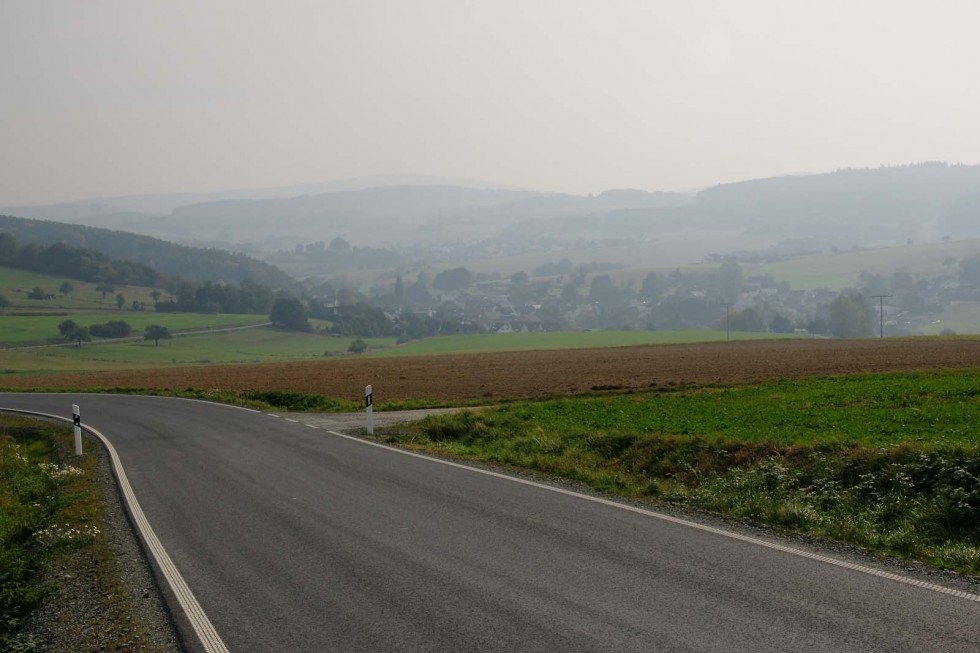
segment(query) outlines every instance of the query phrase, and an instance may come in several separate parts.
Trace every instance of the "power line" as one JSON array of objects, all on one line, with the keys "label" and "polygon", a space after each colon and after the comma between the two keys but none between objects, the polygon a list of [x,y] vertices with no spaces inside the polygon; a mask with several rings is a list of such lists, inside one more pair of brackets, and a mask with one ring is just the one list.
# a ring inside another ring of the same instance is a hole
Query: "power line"
[{"label": "power line", "polygon": [[883,338],[883,299],[893,297],[890,295],[871,295],[870,298],[879,298],[880,310],[880,338]]}]

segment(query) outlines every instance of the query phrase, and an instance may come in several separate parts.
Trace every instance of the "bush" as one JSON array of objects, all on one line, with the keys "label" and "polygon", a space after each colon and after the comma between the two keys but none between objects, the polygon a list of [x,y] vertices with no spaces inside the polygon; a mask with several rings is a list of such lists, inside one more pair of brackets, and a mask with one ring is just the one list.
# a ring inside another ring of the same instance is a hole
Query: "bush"
[{"label": "bush", "polygon": [[93,324],[89,329],[90,334],[94,336],[106,338],[120,338],[130,336],[132,331],[131,327],[126,321],[117,320],[115,321],[110,321],[104,324]]},{"label": "bush", "polygon": [[245,398],[256,401],[261,401],[273,407],[288,410],[298,410],[302,411],[315,410],[335,410],[341,405],[336,400],[320,395],[281,391],[250,391],[243,393]]},{"label": "bush", "polygon": [[349,353],[360,354],[364,353],[368,348],[367,344],[360,337],[351,343],[347,350]]}]

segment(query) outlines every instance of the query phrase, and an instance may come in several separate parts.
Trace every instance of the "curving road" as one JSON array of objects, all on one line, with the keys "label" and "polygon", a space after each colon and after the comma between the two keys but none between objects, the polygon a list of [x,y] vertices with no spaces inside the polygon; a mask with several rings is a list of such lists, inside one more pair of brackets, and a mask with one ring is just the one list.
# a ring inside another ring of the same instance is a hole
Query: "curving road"
[{"label": "curving road", "polygon": [[[977,651],[980,640],[980,602],[784,551],[590,499],[374,446],[296,421],[216,404],[169,398],[94,395],[0,394],[0,406],[70,416],[72,403],[80,404],[83,423],[99,429],[113,442],[150,524],[230,651],[856,651]],[[188,649],[201,649],[184,617],[177,620]]]}]

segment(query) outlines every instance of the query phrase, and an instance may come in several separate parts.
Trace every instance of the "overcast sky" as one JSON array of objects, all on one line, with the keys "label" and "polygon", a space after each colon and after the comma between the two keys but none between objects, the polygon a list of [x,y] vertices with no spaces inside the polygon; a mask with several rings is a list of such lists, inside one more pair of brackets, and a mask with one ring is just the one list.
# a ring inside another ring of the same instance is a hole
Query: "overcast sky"
[{"label": "overcast sky", "polygon": [[422,174],[471,178],[534,189],[582,193],[628,187],[650,190],[690,190],[722,182],[775,175],[934,160],[980,163],[980,4],[974,1],[614,0],[322,0],[309,2],[85,0],[0,0],[0,205],[62,201],[98,196],[276,186],[378,174]]}]

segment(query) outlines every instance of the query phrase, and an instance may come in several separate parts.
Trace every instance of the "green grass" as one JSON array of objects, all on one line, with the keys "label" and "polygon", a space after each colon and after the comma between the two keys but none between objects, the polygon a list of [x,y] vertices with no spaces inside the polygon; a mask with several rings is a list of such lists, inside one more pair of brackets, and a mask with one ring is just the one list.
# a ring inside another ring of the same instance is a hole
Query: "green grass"
[{"label": "green grass", "polygon": [[[315,333],[288,332],[266,327],[253,329],[176,337],[170,340],[161,340],[158,347],[151,341],[142,341],[88,345],[81,347],[53,347],[36,349],[4,351],[0,373],[39,373],[128,369],[142,367],[160,367],[199,364],[278,362],[319,358],[325,355],[344,355],[353,338],[338,338]],[[370,347],[379,348],[394,345],[394,338],[366,339]],[[217,318],[229,316],[210,316]]]},{"label": "green grass", "polygon": [[[62,347],[4,351],[0,374],[25,373],[33,374],[122,369],[145,366],[234,363],[279,362],[316,359],[326,355],[345,355],[353,338],[328,336],[320,333],[285,332],[268,327],[247,330],[177,337],[159,342],[159,346],[144,341],[116,343],[108,342],[94,346]],[[365,355],[402,356],[517,350],[560,349],[718,341],[726,339],[726,332],[710,331],[595,331],[591,332],[490,334],[436,337],[395,346],[395,338],[365,338],[370,348]],[[172,329],[205,327],[259,319],[255,316],[135,313],[149,323],[162,323]],[[732,339],[757,339],[779,337],[772,334],[733,333]],[[8,320],[22,320],[50,327],[51,318],[10,318]],[[141,321],[126,319],[138,335],[144,327]],[[0,333],[7,337],[5,317],[0,316]],[[105,321],[103,317],[89,316],[92,322]],[[13,335],[23,337],[26,332],[13,330]],[[155,322],[151,318],[172,318],[169,323],[162,319]],[[86,324],[76,315],[76,322]],[[52,328],[57,334],[57,321]]]},{"label": "green grass", "polygon": [[267,322],[267,316],[254,315],[176,313],[114,311],[97,313],[82,313],[78,312],[67,315],[18,316],[14,315],[0,315],[0,342],[9,345],[20,343],[33,343],[60,339],[58,326],[63,320],[71,319],[81,326],[89,326],[114,320],[126,321],[133,329],[133,335],[141,335],[146,326],[153,325],[166,326],[170,331],[251,325]]},{"label": "green grass", "polygon": [[973,574],[980,574],[980,448],[974,430],[980,416],[980,384],[974,371],[967,372],[895,374],[777,382],[745,386],[707,387],[516,403],[494,409],[431,417],[413,426],[384,429],[385,440],[468,458],[560,475],[626,496],[659,498],[857,544],[882,553],[918,559]]},{"label": "green grass", "polygon": [[[87,310],[116,309],[115,294],[122,293],[128,306],[135,300],[143,302],[150,306],[154,303],[151,294],[154,289],[140,286],[116,286],[116,290],[103,298],[102,293],[94,290],[99,284],[12,268],[0,267],[0,295],[4,295],[12,304],[4,312],[43,310]],[[27,293],[39,286],[45,291],[57,295],[53,300],[35,300],[27,298]],[[67,297],[60,294],[59,289],[63,281],[69,281],[75,288]]]},{"label": "green grass", "polygon": [[58,464],[55,440],[61,438],[62,445],[72,437],[70,430],[19,418],[0,416],[0,650],[33,650],[31,641],[18,633],[24,620],[54,589],[43,582],[43,574],[52,563],[81,548],[90,547],[100,535],[98,525],[104,508],[98,496],[94,476],[95,456],[72,461],[72,465]]},{"label": "green grass", "polygon": [[[976,255],[980,250],[980,240],[966,240],[855,251],[847,251],[837,254],[827,253],[805,256],[789,260],[747,268],[750,274],[771,274],[775,279],[789,281],[792,289],[807,290],[819,288],[841,289],[858,284],[860,272],[865,270],[889,276],[898,268],[905,267],[915,276],[931,277],[957,272],[956,264],[964,258]],[[947,259],[956,259],[952,266],[944,265]]]},{"label": "green grass", "polygon": [[[592,348],[654,344],[671,344],[725,341],[727,336],[725,331],[592,331],[463,335],[439,336],[403,344],[379,353],[378,356],[404,356],[501,351]],[[778,334],[731,332],[731,340],[768,339],[793,336],[782,336]]]}]

